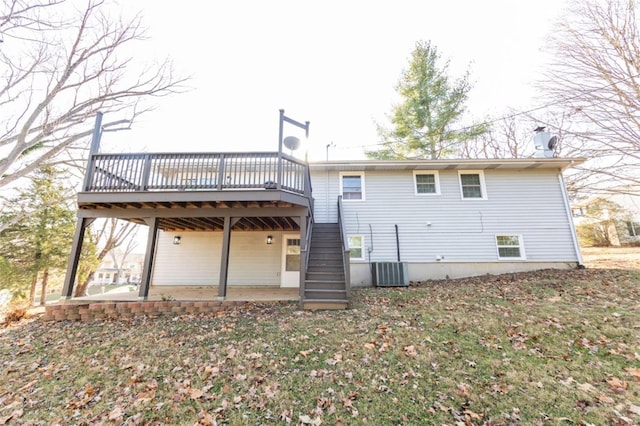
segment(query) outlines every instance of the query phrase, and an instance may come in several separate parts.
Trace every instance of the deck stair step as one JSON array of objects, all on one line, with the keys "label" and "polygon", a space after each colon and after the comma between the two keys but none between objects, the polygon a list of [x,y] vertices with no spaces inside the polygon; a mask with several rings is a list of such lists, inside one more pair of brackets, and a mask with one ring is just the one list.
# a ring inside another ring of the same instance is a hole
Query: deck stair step
[{"label": "deck stair step", "polygon": [[320,299],[330,299],[347,301],[346,294],[346,290],[330,289],[307,289],[305,292],[305,300]]},{"label": "deck stair step", "polygon": [[333,299],[304,299],[302,304],[304,309],[311,310],[332,310],[347,309],[349,306],[349,300]]},{"label": "deck stair step", "polygon": [[307,271],[306,278],[307,281],[314,280],[319,280],[340,281],[344,281],[344,274],[342,270],[329,270],[323,269],[318,271]]}]

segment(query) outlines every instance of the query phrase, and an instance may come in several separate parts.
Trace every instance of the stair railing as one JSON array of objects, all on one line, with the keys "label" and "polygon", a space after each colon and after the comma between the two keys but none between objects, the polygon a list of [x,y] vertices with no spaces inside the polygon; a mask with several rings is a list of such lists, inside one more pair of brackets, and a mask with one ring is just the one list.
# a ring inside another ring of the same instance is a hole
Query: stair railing
[{"label": "stair railing", "polygon": [[304,194],[308,199],[309,203],[308,212],[306,219],[306,235],[301,235],[305,242],[301,250],[300,279],[299,290],[300,306],[303,307],[306,287],[306,275],[308,267],[311,242],[314,220],[314,202],[312,194],[310,171],[307,165],[305,176],[304,188],[305,190]]},{"label": "stair railing", "polygon": [[342,198],[342,194],[338,198],[338,223],[340,231],[340,237],[342,246],[343,254],[343,265],[345,280],[345,288],[347,300],[351,301],[350,300],[350,251],[344,220],[344,212]]}]

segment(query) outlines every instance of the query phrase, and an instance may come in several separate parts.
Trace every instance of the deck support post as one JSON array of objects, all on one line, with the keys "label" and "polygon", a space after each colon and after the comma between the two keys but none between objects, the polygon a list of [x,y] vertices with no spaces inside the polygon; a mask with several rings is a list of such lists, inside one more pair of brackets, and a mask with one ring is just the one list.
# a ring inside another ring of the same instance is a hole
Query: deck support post
[{"label": "deck support post", "polygon": [[102,132],[102,124],[103,112],[97,112],[94,127],[94,129],[90,146],[85,173],[85,177],[83,185],[83,191],[89,191],[93,178],[94,171],[93,168],[93,156],[99,152],[100,148],[100,144]]},{"label": "deck support post", "polygon": [[149,292],[152,271],[155,258],[155,251],[157,240],[158,228],[159,220],[157,216],[152,218],[144,218],[149,228],[142,274],[139,292],[138,299],[143,300],[147,300]]},{"label": "deck support post", "polygon": [[64,284],[61,296],[62,299],[71,299],[73,294],[73,290],[76,278],[82,247],[87,226],[94,222],[96,218],[78,218],[72,242],[72,245],[66,272]]},{"label": "deck support post", "polygon": [[307,267],[306,265],[307,253],[308,248],[306,239],[307,237],[307,220],[306,216],[299,216],[300,240],[300,269],[299,288],[299,292],[300,306],[302,307],[303,302],[304,298],[305,288],[306,271]]},{"label": "deck support post", "polygon": [[226,299],[227,289],[228,269],[229,261],[230,243],[232,220],[231,216],[224,217],[223,237],[221,257],[220,274],[218,290],[218,300],[222,301]]}]

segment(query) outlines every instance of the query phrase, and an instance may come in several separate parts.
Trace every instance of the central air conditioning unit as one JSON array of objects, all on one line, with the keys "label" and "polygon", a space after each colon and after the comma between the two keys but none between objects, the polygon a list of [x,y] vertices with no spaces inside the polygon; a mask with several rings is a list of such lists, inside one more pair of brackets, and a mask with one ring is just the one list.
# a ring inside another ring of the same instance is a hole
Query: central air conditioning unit
[{"label": "central air conditioning unit", "polygon": [[372,267],[373,284],[377,287],[397,287],[395,286],[405,287],[409,287],[408,264],[405,262],[373,262]]}]

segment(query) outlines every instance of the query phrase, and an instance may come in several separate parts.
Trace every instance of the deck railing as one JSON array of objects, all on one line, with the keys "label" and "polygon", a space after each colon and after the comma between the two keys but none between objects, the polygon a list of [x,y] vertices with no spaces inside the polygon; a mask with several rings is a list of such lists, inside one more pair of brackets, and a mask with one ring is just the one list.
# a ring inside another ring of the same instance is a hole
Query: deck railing
[{"label": "deck railing", "polygon": [[346,296],[347,300],[350,300],[350,287],[351,283],[350,278],[350,251],[348,239],[345,224],[345,219],[343,206],[342,195],[341,194],[338,198],[337,208],[338,212],[338,224],[340,231],[340,237],[342,245],[343,259],[343,264],[345,280],[345,284]]},{"label": "deck railing", "polygon": [[[280,157],[277,152],[253,152],[251,153],[171,153],[93,154],[89,159],[85,188],[85,192],[128,192],[151,191],[203,190],[277,189],[311,196],[311,192],[308,167],[304,162],[284,154]],[[278,168],[279,160],[281,163],[280,174]]]}]

